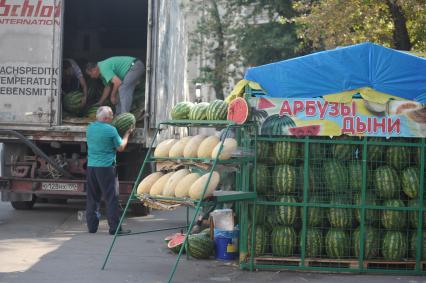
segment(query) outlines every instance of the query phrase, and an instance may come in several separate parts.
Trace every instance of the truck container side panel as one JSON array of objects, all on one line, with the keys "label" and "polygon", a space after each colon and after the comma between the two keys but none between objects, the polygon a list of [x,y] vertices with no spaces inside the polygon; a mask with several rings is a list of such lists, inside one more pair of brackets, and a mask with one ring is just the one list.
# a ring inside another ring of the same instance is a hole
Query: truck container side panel
[{"label": "truck container side panel", "polygon": [[156,3],[159,5],[158,18],[155,28],[157,29],[157,43],[156,54],[152,54],[155,58],[155,69],[154,84],[156,88],[151,101],[151,126],[155,126],[159,122],[170,118],[169,115],[171,109],[178,101],[189,100],[189,97],[185,97],[186,68],[188,59],[187,52],[188,41],[184,15],[181,5],[181,1],[169,1],[163,0]]},{"label": "truck container side panel", "polygon": [[0,4],[0,103],[0,124],[23,124],[44,126],[58,123],[59,119],[60,71],[60,44],[61,38],[63,1],[59,0],[2,0]]}]

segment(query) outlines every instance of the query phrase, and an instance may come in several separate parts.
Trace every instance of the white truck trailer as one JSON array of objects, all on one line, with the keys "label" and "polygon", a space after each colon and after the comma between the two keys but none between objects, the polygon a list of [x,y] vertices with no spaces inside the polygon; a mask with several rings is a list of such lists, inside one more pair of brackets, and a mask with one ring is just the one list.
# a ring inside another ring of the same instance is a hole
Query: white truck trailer
[{"label": "white truck trailer", "polygon": [[173,103],[189,97],[184,97],[186,59],[186,35],[184,18],[179,1],[155,0],[0,0],[0,141],[3,145],[0,185],[2,201],[10,201],[14,209],[31,209],[37,199],[54,199],[85,198],[85,174],[87,150],[85,136],[86,123],[76,119],[64,119],[61,100],[61,66],[63,58],[74,58],[84,68],[83,63],[89,61],[99,61],[112,56],[126,55],[140,58],[146,66],[145,83],[145,97],[139,107],[144,110],[143,121],[132,136],[127,151],[118,155],[117,165],[120,182],[120,195],[122,200],[127,198],[144,157],[155,125],[166,118]]}]

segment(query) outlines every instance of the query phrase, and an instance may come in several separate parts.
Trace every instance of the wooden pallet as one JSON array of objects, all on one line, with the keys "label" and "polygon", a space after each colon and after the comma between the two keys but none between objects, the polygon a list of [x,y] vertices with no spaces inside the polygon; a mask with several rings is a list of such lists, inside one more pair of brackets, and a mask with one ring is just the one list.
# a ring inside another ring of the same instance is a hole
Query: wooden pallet
[{"label": "wooden pallet", "polygon": [[[359,264],[358,260],[352,259],[333,259],[311,258],[305,258],[304,266],[309,267],[323,267],[342,268],[359,269]],[[254,259],[256,264],[280,265],[291,266],[302,266],[301,258],[297,257],[287,257],[283,258],[277,257],[255,257]]]},{"label": "wooden pallet", "polygon": [[[399,261],[395,261],[373,260],[364,260],[364,268],[367,269],[379,269],[400,270],[415,270],[416,266],[416,262],[412,260]],[[422,271],[426,271],[426,262],[422,261],[421,263],[420,261],[420,270]]]},{"label": "wooden pallet", "polygon": [[[304,262],[304,267],[321,267],[349,269],[360,269],[359,261],[356,259],[338,259],[316,258],[306,258]],[[368,260],[364,260],[363,265],[363,269],[379,269],[402,270],[414,270],[416,267],[416,262],[411,260],[401,261]],[[302,266],[301,258],[297,257],[255,257],[254,260],[256,265],[260,265],[265,264],[265,265],[298,266]],[[420,264],[420,271],[426,271],[426,261],[422,261]]]}]

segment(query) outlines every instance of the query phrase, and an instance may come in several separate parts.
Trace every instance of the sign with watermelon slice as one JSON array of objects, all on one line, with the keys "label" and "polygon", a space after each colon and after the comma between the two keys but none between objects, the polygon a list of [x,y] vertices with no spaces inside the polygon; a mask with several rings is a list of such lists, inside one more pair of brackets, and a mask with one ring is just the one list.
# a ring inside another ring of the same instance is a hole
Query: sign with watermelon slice
[{"label": "sign with watermelon slice", "polygon": [[248,107],[244,98],[239,98],[228,114],[228,118],[241,124],[246,120],[250,109],[250,119],[257,123],[260,135],[273,136],[285,136],[289,135],[301,137],[306,136],[337,136],[344,135],[391,137],[426,137],[426,106],[414,101],[402,101],[392,100],[383,105],[369,102],[361,98],[345,102],[330,101],[323,98],[286,98],[260,97],[250,97]]}]

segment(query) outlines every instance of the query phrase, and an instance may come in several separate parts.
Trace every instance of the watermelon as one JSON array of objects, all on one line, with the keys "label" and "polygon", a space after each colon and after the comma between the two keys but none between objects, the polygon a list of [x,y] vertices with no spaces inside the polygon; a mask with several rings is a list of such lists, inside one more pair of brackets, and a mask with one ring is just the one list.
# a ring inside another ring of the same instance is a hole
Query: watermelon
[{"label": "watermelon", "polygon": [[205,236],[206,235],[193,234],[195,235],[190,235],[188,238],[188,252],[193,258],[200,259],[208,259],[213,253],[214,247],[214,243],[210,238]]},{"label": "watermelon", "polygon": [[258,132],[260,132],[261,127],[263,123],[268,116],[269,114],[264,110],[258,110],[254,108],[252,108],[251,111],[251,115],[250,119],[255,122],[258,128]]},{"label": "watermelon", "polygon": [[[266,164],[258,163],[256,165],[256,173],[251,175],[253,179],[256,175],[256,192],[259,194],[267,194],[270,190],[271,192],[271,173],[268,166]],[[252,179],[252,185],[254,182],[254,180],[253,181]]]},{"label": "watermelon", "polygon": [[417,198],[419,192],[420,184],[419,172],[420,172],[419,168],[414,167],[410,167],[405,169],[404,169],[401,174],[401,183],[403,192],[410,198],[413,198],[411,199]]},{"label": "watermelon", "polygon": [[207,118],[207,110],[209,106],[209,103],[205,102],[200,102],[202,103],[197,104],[191,108],[188,115],[188,119],[191,120],[206,120]]},{"label": "watermelon", "polygon": [[238,124],[244,124],[248,119],[250,115],[250,108],[247,102],[244,98],[240,97],[238,97],[230,102],[228,109],[227,120],[233,121]]},{"label": "watermelon", "polygon": [[[386,149],[384,146],[380,145],[374,145],[367,143],[367,160],[374,163],[382,160],[384,151]],[[372,138],[368,138],[368,141],[377,142],[383,142],[387,140],[383,138],[373,137]]]},{"label": "watermelon", "polygon": [[[293,225],[297,217],[299,208],[297,206],[281,205],[279,206],[275,206],[275,209],[276,223],[283,225],[287,225],[289,226]],[[280,197],[277,201],[279,202],[286,203],[297,203],[296,199],[294,197],[290,196],[285,196],[285,195]]]},{"label": "watermelon", "polygon": [[295,191],[296,187],[297,175],[297,171],[295,167],[288,165],[279,165],[275,167],[273,174],[273,182],[274,188],[276,193],[281,194],[291,194]]},{"label": "watermelon", "polygon": [[[319,171],[318,168],[314,168],[310,166],[309,165],[308,172],[308,190],[310,193],[314,193],[320,190],[321,190],[321,186],[323,183],[322,179],[322,175]],[[304,184],[304,167],[302,166],[298,166],[300,167],[297,167],[298,178],[297,183],[297,187],[300,188],[300,191],[303,192]]]},{"label": "watermelon", "polygon": [[321,230],[316,228],[308,228],[306,234],[305,256],[306,257],[321,257],[324,244],[324,240],[323,235]]},{"label": "watermelon", "polygon": [[136,122],[135,116],[131,113],[129,113],[125,112],[120,114],[113,119],[112,124],[117,130],[120,135],[124,135],[128,129],[129,130],[132,127],[134,127]]},{"label": "watermelon", "polygon": [[[377,257],[379,253],[380,243],[380,237],[377,229],[371,226],[364,226],[364,259],[369,259]],[[353,241],[352,245],[354,250],[354,254],[356,257],[360,257],[361,245],[360,238],[361,230],[359,226],[354,232],[353,237]]]},{"label": "watermelon", "polygon": [[194,106],[194,104],[190,102],[178,102],[172,109],[170,115],[172,120],[185,120],[189,118],[189,114],[191,110]]},{"label": "watermelon", "polygon": [[328,190],[333,193],[346,193],[348,186],[348,171],[345,165],[341,161],[337,160],[329,160],[324,163],[324,172],[325,184]]},{"label": "watermelon", "polygon": [[312,136],[318,136],[321,130],[321,126],[319,125],[310,125],[308,126],[302,126],[290,128],[288,129],[291,135],[293,135],[297,137]]},{"label": "watermelon", "polygon": [[[179,233],[175,235],[168,241],[167,246],[173,253],[179,253],[180,250],[185,239],[185,235],[180,233]],[[165,241],[167,239],[166,237]]]},{"label": "watermelon", "polygon": [[[364,222],[367,224],[372,224],[378,221],[379,217],[379,211],[374,209],[366,209],[365,212],[365,217]],[[367,190],[365,200],[365,205],[377,205],[376,196],[375,194]],[[357,193],[354,198],[355,200],[355,204],[361,206],[362,202],[362,197],[361,193]],[[358,223],[361,223],[361,209],[355,209],[355,216]]]},{"label": "watermelon", "polygon": [[[256,225],[256,228],[254,242],[254,255],[257,256],[267,253],[269,246],[269,234],[268,230],[265,226],[261,225]],[[252,234],[252,227],[250,226],[248,230],[248,250],[250,254],[251,252],[251,246],[252,240],[251,242]]]},{"label": "watermelon", "polygon": [[345,230],[336,228],[330,228],[326,235],[325,241],[325,245],[326,253],[330,258],[343,258],[349,256],[349,252],[351,248],[350,241],[347,233]]},{"label": "watermelon", "polygon": [[276,106],[274,103],[267,99],[262,97],[260,97],[257,104],[257,109],[263,110],[264,109],[272,108]]},{"label": "watermelon", "polygon": [[68,112],[72,114],[76,114],[78,115],[82,112],[83,108],[81,104],[82,99],[84,95],[83,92],[79,91],[72,91],[62,96],[63,100],[62,104],[64,109]]},{"label": "watermelon", "polygon": [[207,120],[225,120],[227,119],[228,107],[228,103],[222,100],[214,100],[214,101],[210,103],[209,107],[207,109]]},{"label": "watermelon", "polygon": [[96,119],[96,117],[97,111],[99,107],[97,106],[93,106],[89,107],[86,111],[86,116],[94,120]]},{"label": "watermelon", "polygon": [[297,238],[295,230],[291,227],[285,226],[275,226],[272,232],[271,237],[272,253],[276,256],[289,256],[293,255],[296,247],[296,242]]},{"label": "watermelon", "polygon": [[295,127],[296,127],[296,125],[293,119],[285,115],[281,116],[278,115],[280,114],[275,114],[266,118],[262,124],[261,129],[261,135],[265,135],[272,136],[276,135],[280,136],[285,135],[289,135],[290,133],[289,129]]},{"label": "watermelon", "polygon": [[292,164],[298,156],[299,152],[299,144],[295,142],[291,142],[284,141],[280,142],[275,142],[273,146],[273,153],[276,163],[281,164]]},{"label": "watermelon", "polygon": [[[348,208],[343,208],[331,207],[328,211],[328,219],[331,226],[331,227],[338,228],[349,228],[352,226],[353,216],[352,209]],[[331,204],[336,205],[348,205],[349,203],[344,200],[345,199],[335,197],[331,202]]]},{"label": "watermelon", "polygon": [[[418,228],[419,214],[418,210],[416,211],[408,211],[410,223],[412,227],[417,229]],[[423,208],[423,223],[422,228],[425,229],[426,229],[426,201],[424,201]],[[418,208],[419,200],[411,200],[408,202],[408,206],[411,207],[419,209]]]},{"label": "watermelon", "polygon": [[183,233],[179,232],[180,233],[176,233],[166,236],[164,239],[164,241],[167,245],[169,242],[169,241],[178,236],[183,235]]},{"label": "watermelon", "polygon": [[[314,141],[309,144],[309,158],[310,160],[321,161],[327,158],[329,154],[330,149],[330,145],[317,142],[316,141],[315,143],[315,138],[312,138]],[[320,137],[323,139],[326,137]]]},{"label": "watermelon", "polygon": [[397,171],[391,167],[386,165],[380,167],[375,170],[374,175],[374,180],[375,184],[376,192],[379,197],[383,199],[389,199],[398,197],[400,192],[400,180],[398,176]]},{"label": "watermelon", "polygon": [[270,159],[271,143],[266,141],[257,141],[256,146],[256,154],[257,162],[263,161],[267,161]]},{"label": "watermelon", "polygon": [[416,258],[417,252],[422,252],[421,259],[422,260],[426,260],[426,232],[424,229],[422,232],[422,238],[420,243],[421,245],[422,246],[417,248],[417,231],[413,231],[410,238],[410,254],[412,258]]},{"label": "watermelon", "polygon": [[[362,162],[360,161],[353,160],[348,164],[348,168],[349,178],[350,182],[349,183],[352,191],[355,192],[361,192],[363,179],[362,176]],[[368,187],[370,184],[371,179],[370,172],[367,167],[366,186]]]},{"label": "watermelon", "polygon": [[389,146],[386,152],[386,160],[387,164],[398,170],[401,170],[405,168],[409,164],[410,158],[410,148],[402,146]]},{"label": "watermelon", "polygon": [[[333,144],[332,147],[332,154],[334,158],[335,159],[343,161],[349,160],[353,159],[356,149],[356,145],[346,144]],[[336,137],[336,140],[351,140],[351,138],[347,136],[343,136],[339,137]]]},{"label": "watermelon", "polygon": [[397,231],[386,231],[383,238],[381,251],[385,260],[401,260],[407,256],[407,236],[401,232]]},{"label": "watermelon", "polygon": [[[255,207],[256,213],[255,218],[255,222],[256,224],[260,224],[264,223],[266,214],[268,207],[265,205],[260,204],[256,204]],[[252,219],[253,213],[253,205],[249,205],[249,217],[250,222]],[[264,201],[265,199],[261,197],[258,197],[257,201]]]},{"label": "watermelon", "polygon": [[[399,210],[395,210],[385,209],[387,210],[382,210],[382,214],[381,221],[382,225],[387,229],[401,229],[405,227],[407,222],[407,212],[405,211]],[[398,199],[390,199],[392,200],[388,200],[384,201],[383,206],[392,207],[405,207],[405,205],[403,201]]]},{"label": "watermelon", "polygon": [[[319,207],[309,206],[307,210],[307,218],[306,216],[308,226],[322,226],[323,220],[325,217],[326,209],[321,207]],[[311,196],[309,199],[309,203],[312,203],[317,204],[321,202],[321,199],[317,196]],[[303,213],[303,208],[301,208],[301,212]],[[306,219],[303,216],[302,219]]]}]

